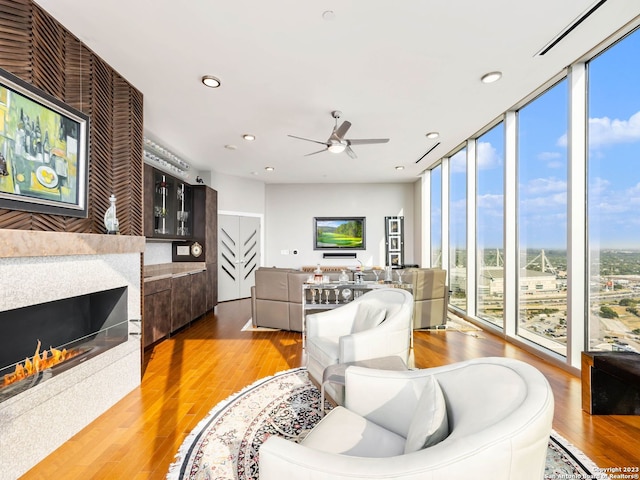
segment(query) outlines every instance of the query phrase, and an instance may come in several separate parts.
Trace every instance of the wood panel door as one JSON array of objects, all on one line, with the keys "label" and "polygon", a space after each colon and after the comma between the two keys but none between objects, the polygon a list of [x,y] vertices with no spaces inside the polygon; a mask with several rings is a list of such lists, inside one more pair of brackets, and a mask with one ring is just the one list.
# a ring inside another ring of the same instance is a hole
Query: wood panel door
[{"label": "wood panel door", "polygon": [[260,231],[260,218],[254,217],[231,215],[218,215],[218,302],[250,297],[250,289],[255,283],[254,273],[260,264],[261,238]]}]

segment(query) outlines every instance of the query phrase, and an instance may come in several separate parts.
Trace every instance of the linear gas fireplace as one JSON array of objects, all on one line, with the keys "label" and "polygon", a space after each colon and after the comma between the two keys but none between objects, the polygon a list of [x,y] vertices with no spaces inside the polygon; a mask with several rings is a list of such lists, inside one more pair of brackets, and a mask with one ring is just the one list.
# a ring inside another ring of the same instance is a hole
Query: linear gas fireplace
[{"label": "linear gas fireplace", "polygon": [[0,229],[0,466],[0,479],[18,478],[137,387],[140,382],[141,351],[140,332],[142,276],[141,269],[145,240],[141,237]]},{"label": "linear gas fireplace", "polygon": [[1,402],[126,341],[128,337],[127,287],[121,287],[0,312],[0,402]]}]

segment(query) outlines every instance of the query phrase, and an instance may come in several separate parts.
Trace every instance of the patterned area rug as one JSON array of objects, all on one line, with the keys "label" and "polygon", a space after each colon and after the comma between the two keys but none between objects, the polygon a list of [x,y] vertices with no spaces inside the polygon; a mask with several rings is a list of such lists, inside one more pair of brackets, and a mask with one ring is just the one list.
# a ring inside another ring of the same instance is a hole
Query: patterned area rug
[{"label": "patterned area rug", "polygon": [[[217,405],[184,441],[167,475],[167,480],[258,480],[258,453],[260,445],[271,435],[278,435],[293,441],[301,441],[320,419],[320,392],[308,379],[305,367],[286,371],[258,381]],[[598,471],[598,467],[582,453],[553,431],[549,444],[545,476],[546,480],[567,479],[605,479],[610,477]]]}]

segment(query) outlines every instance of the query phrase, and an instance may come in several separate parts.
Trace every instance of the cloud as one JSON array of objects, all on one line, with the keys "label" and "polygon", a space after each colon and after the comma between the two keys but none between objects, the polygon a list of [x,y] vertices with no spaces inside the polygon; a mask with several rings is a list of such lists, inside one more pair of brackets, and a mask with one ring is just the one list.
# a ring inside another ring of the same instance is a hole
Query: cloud
[{"label": "cloud", "polygon": [[[498,153],[495,147],[490,142],[477,142],[477,166],[478,170],[485,170],[494,168],[502,165],[502,158]],[[450,170],[454,173],[461,173],[466,172],[466,156],[467,152],[464,148],[450,158]]]},{"label": "cloud", "polygon": [[558,152],[540,152],[536,157],[540,160],[546,161],[559,159],[564,158],[564,155]]},{"label": "cloud", "polygon": [[604,146],[621,143],[630,143],[640,141],[640,112],[637,112],[627,120],[611,119],[607,117],[599,118],[589,118],[589,142],[590,146],[595,147]]},{"label": "cloud", "polygon": [[478,208],[493,209],[499,209],[501,212],[503,209],[503,195],[499,194],[486,194],[484,195],[479,195],[478,197],[477,204]]},{"label": "cloud", "polygon": [[[594,118],[589,118],[589,146],[592,148],[604,147],[622,143],[631,143],[640,141],[640,111],[632,115],[628,120],[612,119],[608,117]],[[567,135],[566,133],[557,140],[557,146],[567,147]]]},{"label": "cloud", "polygon": [[537,195],[554,192],[566,192],[567,188],[567,184],[566,181],[551,177],[549,178],[539,178],[531,180],[525,185],[521,186],[521,192],[525,194]]},{"label": "cloud", "polygon": [[488,142],[477,142],[477,164],[478,170],[485,169],[491,169],[501,165],[502,163],[502,159],[495,148]]},{"label": "cloud", "polygon": [[466,154],[468,150],[464,149],[454,154],[450,159],[450,171],[453,173],[463,173],[467,171],[466,162],[467,155]]}]

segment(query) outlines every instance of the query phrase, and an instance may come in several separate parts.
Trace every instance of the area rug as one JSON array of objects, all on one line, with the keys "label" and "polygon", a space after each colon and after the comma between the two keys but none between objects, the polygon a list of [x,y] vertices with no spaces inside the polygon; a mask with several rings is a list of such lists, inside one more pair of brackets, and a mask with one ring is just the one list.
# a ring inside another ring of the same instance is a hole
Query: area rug
[{"label": "area rug", "polygon": [[[167,480],[259,480],[258,463],[259,446],[271,435],[277,435],[296,442],[302,440],[320,419],[320,392],[308,379],[305,367],[285,371],[258,381],[214,407],[185,440],[167,474]],[[553,431],[549,444],[545,479],[552,480],[563,479],[605,479],[609,478],[583,453]]]}]

